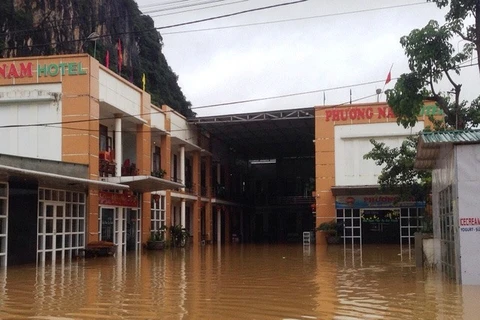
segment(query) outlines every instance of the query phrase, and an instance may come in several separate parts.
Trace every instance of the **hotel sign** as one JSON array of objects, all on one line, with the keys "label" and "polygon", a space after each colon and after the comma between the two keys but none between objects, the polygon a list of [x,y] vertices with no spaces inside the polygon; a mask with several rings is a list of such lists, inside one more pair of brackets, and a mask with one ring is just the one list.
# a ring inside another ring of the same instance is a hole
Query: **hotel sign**
[{"label": "hotel sign", "polygon": [[138,202],[138,198],[133,194],[128,192],[120,193],[115,193],[103,191],[99,191],[99,204],[102,205],[116,206],[129,207],[139,207]]},{"label": "hotel sign", "polygon": [[27,62],[25,63],[21,62],[19,63],[6,63],[0,64],[0,78],[6,79],[25,78],[33,77],[35,73],[39,77],[54,77],[58,75],[64,76],[86,75],[88,70],[84,69],[81,62],[68,62],[45,64],[38,64],[35,68],[32,62]]},{"label": "hotel sign", "polygon": [[[334,109],[329,109],[325,111],[325,115],[326,121],[343,121],[352,120],[350,121],[359,120],[369,120],[374,118],[379,119],[396,118],[395,114],[391,108],[387,106],[380,107],[361,107]],[[424,105],[420,111],[419,116],[428,115],[426,116],[443,115],[443,111],[436,105]]]}]

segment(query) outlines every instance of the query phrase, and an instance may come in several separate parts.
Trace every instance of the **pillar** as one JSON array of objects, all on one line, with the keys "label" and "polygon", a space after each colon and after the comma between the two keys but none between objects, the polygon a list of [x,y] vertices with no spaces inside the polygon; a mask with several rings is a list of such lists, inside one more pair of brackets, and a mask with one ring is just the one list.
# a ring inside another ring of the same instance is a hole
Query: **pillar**
[{"label": "pillar", "polygon": [[161,137],[161,143],[160,147],[161,151],[161,161],[160,165],[161,169],[165,170],[165,174],[163,178],[167,180],[170,180],[171,176],[171,156],[172,158],[171,151],[171,137],[168,135],[166,135]]},{"label": "pillar", "polygon": [[198,245],[201,241],[201,220],[200,222],[201,216],[201,208],[200,204],[201,202],[202,201],[198,200],[193,203],[193,211],[192,215],[193,215],[192,219],[193,227],[192,234],[193,232],[193,243]]},{"label": "pillar", "polygon": [[213,233],[212,235],[213,225],[212,217],[213,215],[213,210],[211,202],[207,202],[205,208],[205,229],[206,227],[205,234],[205,239],[207,243],[211,243],[213,239]]},{"label": "pillar", "polygon": [[183,199],[181,200],[181,204],[180,221],[181,219],[180,223],[182,228],[186,228],[186,203],[185,199]]},{"label": "pillar", "polygon": [[[182,145],[180,147],[180,177],[182,184],[185,184],[185,147],[186,146]],[[185,190],[184,186],[183,188],[180,189],[184,192]]]},{"label": "pillar", "polygon": [[200,178],[201,172],[201,162],[200,151],[194,151],[193,154],[192,169],[192,173],[193,193],[196,195],[201,195],[200,190],[201,182]]},{"label": "pillar", "polygon": [[221,229],[221,208],[217,206],[217,222],[216,220],[217,226],[217,243],[220,244],[221,244],[221,239],[222,234]]},{"label": "pillar", "polygon": [[122,172],[121,171],[123,162],[122,155],[122,118],[121,114],[115,114],[115,162],[116,160],[115,175],[116,177],[120,177]]}]

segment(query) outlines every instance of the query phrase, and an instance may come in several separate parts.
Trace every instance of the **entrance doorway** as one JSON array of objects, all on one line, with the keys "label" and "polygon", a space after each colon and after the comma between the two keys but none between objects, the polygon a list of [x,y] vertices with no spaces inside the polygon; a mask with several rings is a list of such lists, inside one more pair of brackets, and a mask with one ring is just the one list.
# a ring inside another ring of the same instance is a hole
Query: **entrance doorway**
[{"label": "entrance doorway", "polygon": [[38,249],[37,253],[39,262],[44,262],[48,261],[55,262],[57,258],[61,260],[65,259],[65,241],[67,236],[65,218],[65,204],[61,204],[52,202],[42,202],[40,206],[38,221]]},{"label": "entrance doorway", "polygon": [[85,219],[86,197],[85,193],[61,190],[47,189],[39,188],[38,216],[37,225],[38,226],[37,239],[37,262],[41,263],[45,262],[68,259],[78,255],[80,249],[85,247]]},{"label": "entrance doorway", "polygon": [[414,233],[420,229],[424,211],[424,207],[405,207],[403,208],[338,208],[336,211],[337,221],[343,228],[343,232],[342,236],[346,244],[357,244],[380,243],[385,244],[392,243],[407,244],[410,248],[414,242]]},{"label": "entrance doorway", "polygon": [[102,208],[101,211],[101,215],[100,219],[101,223],[100,230],[100,237],[99,237],[101,241],[106,241],[114,243],[114,232],[115,228],[114,227],[114,223],[115,209],[113,208]]},{"label": "entrance doorway", "polygon": [[362,209],[361,213],[363,244],[377,243],[390,244],[399,243],[400,235],[400,227],[399,223],[400,213],[400,209]]},{"label": "entrance doorway", "polygon": [[140,250],[141,228],[139,209],[135,208],[131,208],[119,207],[115,208],[107,207],[102,207],[100,210],[99,228],[100,232],[99,240],[111,242],[118,246],[118,252],[136,251]]}]

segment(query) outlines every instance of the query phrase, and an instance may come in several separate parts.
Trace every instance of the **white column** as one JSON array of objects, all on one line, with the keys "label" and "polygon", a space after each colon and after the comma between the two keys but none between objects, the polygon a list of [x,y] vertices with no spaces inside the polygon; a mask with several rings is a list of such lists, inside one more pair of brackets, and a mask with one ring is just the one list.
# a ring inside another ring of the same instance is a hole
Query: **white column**
[{"label": "white column", "polygon": [[217,211],[217,243],[220,244],[221,244],[221,237],[222,233],[221,228],[221,210],[218,206]]},{"label": "white column", "polygon": [[[185,184],[185,147],[186,146],[182,145],[180,147],[180,177],[182,184]],[[185,191],[185,187],[180,190]]]},{"label": "white column", "polygon": [[121,168],[123,163],[122,154],[122,122],[121,115],[117,114],[115,114],[115,162],[116,160],[115,174],[116,178],[121,176]]},{"label": "white column", "polygon": [[[123,236],[124,228],[123,230],[124,216],[124,208],[117,208],[119,207],[115,208],[115,216],[114,223],[118,225],[114,225],[115,229],[114,230],[114,235],[117,234],[117,244],[116,242],[117,248],[117,255],[121,255],[123,252]],[[118,226],[118,231],[117,229]]]},{"label": "white column", "polygon": [[181,210],[180,223],[182,228],[186,228],[186,203],[185,199],[182,199],[181,204]]}]

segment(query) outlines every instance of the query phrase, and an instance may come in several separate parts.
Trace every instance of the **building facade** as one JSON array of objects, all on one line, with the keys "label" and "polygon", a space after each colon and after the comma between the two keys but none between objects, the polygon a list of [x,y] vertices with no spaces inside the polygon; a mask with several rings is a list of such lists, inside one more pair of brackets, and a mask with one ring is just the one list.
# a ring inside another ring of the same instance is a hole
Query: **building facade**
[{"label": "building facade", "polygon": [[223,182],[229,163],[226,159],[216,159],[214,164],[210,138],[188,123],[184,117],[167,106],[156,106],[151,103],[150,95],[119,76],[88,55],[66,55],[43,57],[6,59],[0,60],[0,131],[4,140],[0,147],[0,265],[34,262],[45,262],[67,259],[79,254],[88,243],[96,241],[108,241],[116,244],[118,253],[140,250],[152,233],[166,226],[180,225],[188,230],[194,243],[229,240],[229,214],[241,211],[235,203],[221,198],[212,190]]},{"label": "building facade", "polygon": [[[427,114],[434,115],[441,112],[435,105],[426,104],[415,127],[406,129],[396,123],[396,118],[390,107],[385,103],[369,103],[341,106],[317,107],[315,113],[315,159],[316,185],[315,189],[316,207],[316,225],[335,219],[343,227],[343,240],[347,243],[412,243],[414,232],[419,229],[425,206],[425,202],[411,201],[398,202],[398,195],[380,193],[377,180],[382,168],[372,160],[367,160],[362,157],[372,149],[371,138],[390,147],[399,147],[406,137],[419,132],[429,125]],[[317,244],[323,244],[326,240],[317,236]]]}]

